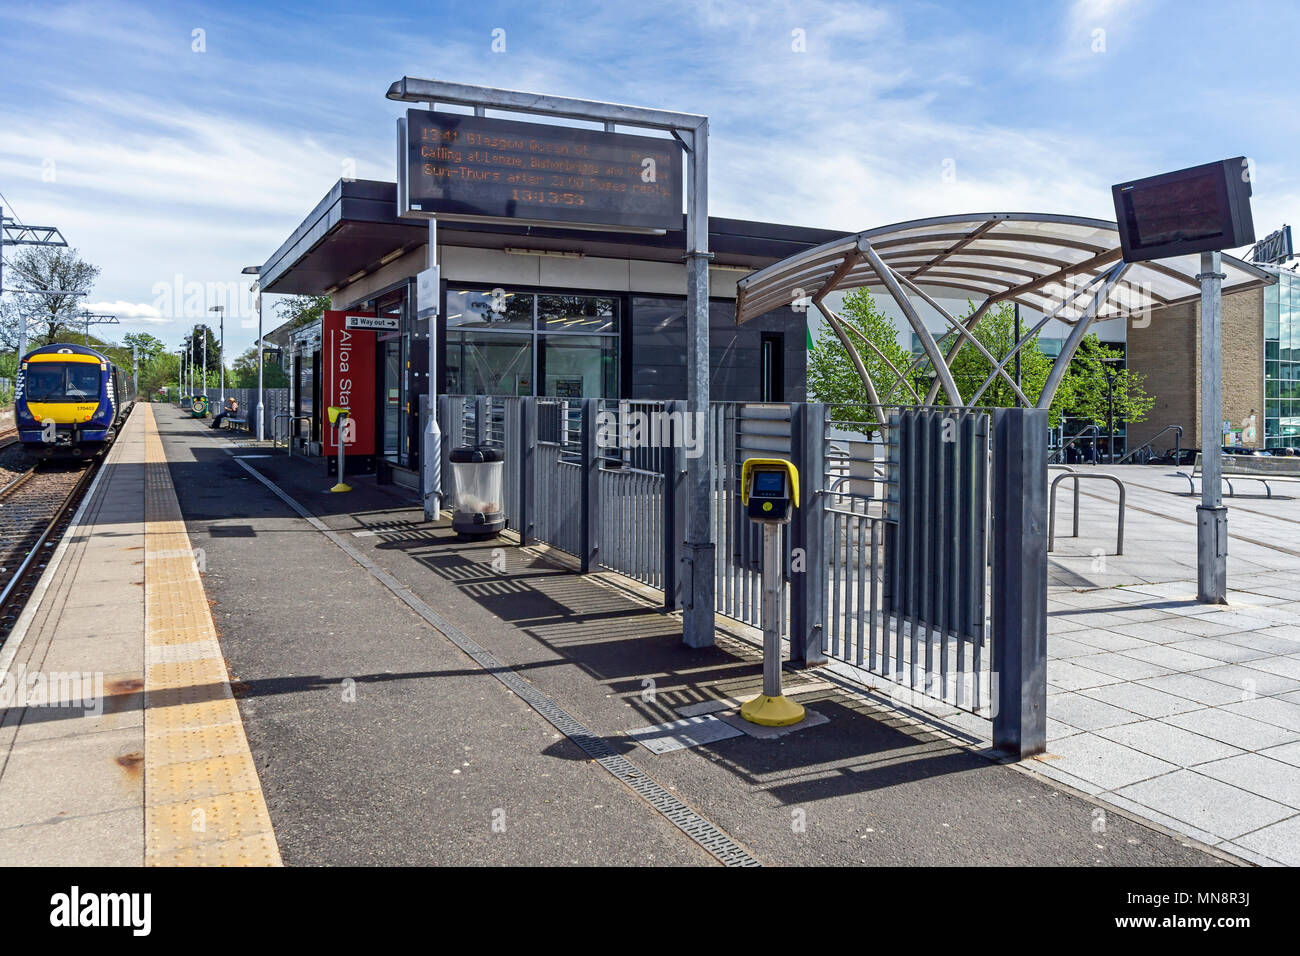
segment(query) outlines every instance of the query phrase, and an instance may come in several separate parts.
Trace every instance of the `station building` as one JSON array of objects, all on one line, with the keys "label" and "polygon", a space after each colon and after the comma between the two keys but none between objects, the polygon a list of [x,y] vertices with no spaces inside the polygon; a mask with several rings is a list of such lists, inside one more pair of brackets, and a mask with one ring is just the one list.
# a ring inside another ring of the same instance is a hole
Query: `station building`
[{"label": "station building", "polygon": [[[545,396],[641,400],[680,399],[686,396],[685,229],[658,234],[442,221],[437,232],[442,301],[437,326],[437,393]],[[428,224],[398,217],[395,183],[340,179],[261,269],[260,286],[263,293],[329,295],[334,309],[363,311],[394,319],[395,328],[375,333],[376,466],[399,483],[414,485],[418,466],[422,399],[428,392],[428,322],[416,316],[416,276],[428,263]],[[785,306],[741,327],[733,319],[738,277],[844,234],[835,231],[726,219],[709,219],[711,399],[715,401],[805,401],[806,314]],[[275,330],[266,339],[284,349],[293,389],[293,414],[312,419],[297,439],[303,450],[319,454],[323,428],[321,325]]]},{"label": "station building", "polygon": [[[441,222],[438,229],[441,304],[437,326],[437,393],[649,400],[680,399],[686,395],[685,231],[656,234],[494,223]],[[398,217],[395,183],[340,179],[264,265],[260,276],[263,293],[329,295],[333,309],[367,312],[390,319],[392,328],[377,332],[373,374],[375,465],[384,477],[415,486],[427,375],[429,322],[416,316],[416,276],[428,265],[428,223]],[[736,281],[743,276],[802,251],[850,235],[839,231],[727,219],[710,218],[710,395],[713,401],[781,402],[806,400],[806,347],[822,321],[815,312],[783,305],[740,327],[735,322]],[[1223,296],[1223,411],[1225,443],[1272,449],[1300,446],[1300,273],[1264,265],[1264,281]],[[1114,438],[1117,457],[1150,441],[1157,452],[1173,446],[1172,425],[1181,426],[1183,448],[1200,446],[1199,302],[1184,300],[1135,321],[1101,320],[1092,329],[1105,344],[1122,352],[1126,366],[1142,375],[1155,404],[1143,422],[1118,423]],[[286,351],[294,414],[310,420],[295,439],[302,450],[319,455],[327,423],[322,405],[321,325],[273,332],[266,338]],[[919,344],[887,295],[876,300],[899,330],[899,343],[919,355]],[[1039,347],[1053,359],[1069,329],[1053,319],[1040,334]],[[952,314],[965,312],[966,303],[937,287],[931,290]],[[1053,445],[1085,425],[1067,420],[1053,437]],[[935,313],[925,323],[938,336],[948,329]],[[1026,307],[1023,317],[1026,329],[1042,316]]]}]

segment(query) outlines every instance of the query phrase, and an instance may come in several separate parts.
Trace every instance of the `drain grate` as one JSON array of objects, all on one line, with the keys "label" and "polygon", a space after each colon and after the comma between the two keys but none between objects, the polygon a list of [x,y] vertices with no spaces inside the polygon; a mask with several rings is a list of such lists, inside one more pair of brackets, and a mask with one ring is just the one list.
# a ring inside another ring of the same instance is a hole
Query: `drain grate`
[{"label": "drain grate", "polygon": [[501,662],[487,650],[442,617],[389,573],[349,544],[339,535],[253,467],[240,461],[240,465],[304,519],[340,548],[415,612],[537,712],[611,774],[630,788],[692,840],[726,866],[754,867],[762,864],[716,826],[681,801],[621,754],[603,737],[592,732],[550,698]]}]

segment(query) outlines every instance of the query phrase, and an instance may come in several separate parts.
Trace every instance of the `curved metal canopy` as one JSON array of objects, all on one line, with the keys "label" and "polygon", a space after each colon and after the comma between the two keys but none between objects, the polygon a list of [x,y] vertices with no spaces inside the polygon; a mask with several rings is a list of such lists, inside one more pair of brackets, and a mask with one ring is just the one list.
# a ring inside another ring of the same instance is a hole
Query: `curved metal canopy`
[{"label": "curved metal canopy", "polygon": [[[929,218],[879,227],[818,246],[751,274],[738,282],[737,321],[743,322],[804,297],[820,298],[832,292],[888,284],[864,252],[869,245],[893,273],[945,297],[967,296],[977,303],[1016,302],[1047,314],[1082,284],[1109,271],[1122,258],[1116,223],[1084,217],[1026,213],[980,213]],[[1192,255],[1132,265],[1099,312],[1099,319],[1175,305],[1199,298],[1199,256]],[[1268,283],[1270,277],[1263,270],[1230,256],[1223,256],[1224,293]],[[1084,311],[1082,305],[1064,309],[1058,317],[1068,321]]]},{"label": "curved metal canopy", "polygon": [[[934,377],[923,403],[933,405],[941,389],[951,405],[974,406],[993,381],[1002,378],[1025,405],[1048,408],[1073,356],[1093,322],[1120,317],[1145,317],[1153,311],[1199,298],[1200,256],[1189,255],[1152,262],[1124,263],[1116,223],[1090,218],[1028,213],[986,213],[929,218],[875,228],[804,251],[740,279],[737,285],[736,319],[739,323],[806,298],[822,313],[855,367],[879,421],[884,421],[882,400],[851,335],[878,353],[876,346],[822,303],[828,293],[882,285],[904,314],[923,350],[909,369],[900,371],[885,359],[894,380],[886,397],[894,397],[902,387],[921,403],[909,380],[910,373],[928,362]],[[1008,361],[1052,318],[1072,326],[1036,403],[1031,401],[1006,371]],[[1001,360],[994,358],[972,332],[990,308],[1001,303],[1020,303],[1046,316],[1027,330]],[[993,371],[972,395],[962,395],[951,372],[952,361],[965,342],[981,352]],[[1222,256],[1223,292],[1234,292],[1274,282],[1270,273],[1230,256]],[[921,319],[911,298],[915,295],[943,317],[953,334],[943,347]],[[976,303],[971,314],[955,318],[933,296],[967,297]]]}]

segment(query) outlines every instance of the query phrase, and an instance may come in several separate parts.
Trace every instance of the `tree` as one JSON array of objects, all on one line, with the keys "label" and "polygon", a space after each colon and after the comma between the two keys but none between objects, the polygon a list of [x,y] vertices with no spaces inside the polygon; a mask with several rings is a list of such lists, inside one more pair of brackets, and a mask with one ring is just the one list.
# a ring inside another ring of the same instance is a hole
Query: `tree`
[{"label": "tree", "polygon": [[327,295],[296,295],[278,303],[274,311],[282,326],[287,322],[290,329],[295,329],[309,324],[321,318],[324,311],[331,307],[331,298]]},{"label": "tree", "polygon": [[[898,343],[898,331],[890,319],[878,310],[873,298],[864,287],[846,294],[839,316],[849,330],[846,334],[870,375],[882,404],[904,404],[916,401],[912,394],[898,378],[898,374],[905,373],[912,361],[912,355]],[[865,385],[835,331],[828,324],[823,326],[808,353],[807,362],[807,382],[810,395],[830,406],[829,412],[832,420],[838,423],[859,423],[868,435],[877,426]],[[913,388],[919,390],[927,379],[913,372],[910,379]],[[865,344],[861,337],[869,338],[875,349]]]},{"label": "tree", "polygon": [[[256,388],[258,379],[257,350],[255,345],[237,357],[232,365],[232,379],[235,388]],[[289,383],[287,374],[277,363],[263,361],[263,387],[267,389],[274,388],[287,388]]]},{"label": "tree", "polygon": [[1124,352],[1102,344],[1096,334],[1088,334],[1081,342],[1057,394],[1064,412],[1106,429],[1108,423],[1108,393],[1106,367],[1111,367],[1114,377],[1112,392],[1115,423],[1143,421],[1155,402],[1155,398],[1147,394],[1144,387],[1145,376],[1123,367]]},{"label": "tree", "polygon": [[[207,372],[207,386],[212,386],[218,383],[221,365],[219,351],[219,343],[211,328],[203,324],[191,332],[189,339],[196,379],[200,387],[203,387],[204,372],[205,367]],[[206,340],[206,353],[204,344]]]},{"label": "tree", "polygon": [[139,374],[140,396],[152,396],[159,388],[176,386],[178,378],[179,358],[177,353],[162,351],[140,365]]},{"label": "tree", "polygon": [[[998,363],[1007,358],[1015,344],[1014,307],[1011,303],[1004,303],[987,311],[972,331],[972,335]],[[968,339],[964,341],[950,365],[954,380],[965,401],[970,403],[995,367]],[[1021,370],[1020,389],[1031,402],[1036,402],[1041,395],[1054,362],[1041,349],[1036,334],[1020,348]],[[1006,379],[999,374],[979,396],[976,406],[1008,408],[1017,406],[1017,396]],[[1059,424],[1066,388],[1063,383],[1050,408],[1049,418],[1053,426]],[[946,354],[956,336],[956,332],[950,332],[939,340],[940,350]],[[1008,376],[1014,380],[1014,357],[1003,366]],[[975,307],[971,302],[964,319],[973,314]]]},{"label": "tree", "polygon": [[[29,348],[69,339],[77,331],[81,321],[76,316],[82,309],[83,297],[72,293],[89,291],[99,274],[99,268],[82,259],[74,248],[50,246],[21,247],[6,265],[5,281],[20,290],[33,290],[29,293],[18,291],[4,309],[0,337],[9,348],[17,348],[22,321],[26,320]],[[38,294],[38,290],[49,290],[61,293],[52,295]]]},{"label": "tree", "polygon": [[147,332],[134,332],[126,334],[123,338],[123,345],[128,351],[135,347],[138,360],[142,363],[151,360],[166,349],[165,344],[158,338]]},{"label": "tree", "polygon": [[[872,296],[863,288],[846,295],[840,317],[851,329],[847,334],[871,376],[883,405],[921,404],[932,381],[928,361],[908,375],[911,390],[897,380],[911,365],[914,356],[897,342],[898,331],[890,319],[877,309]],[[832,419],[838,423],[860,423],[868,433],[876,425],[865,387],[846,349],[829,324],[822,329],[807,356],[807,379],[810,396],[829,405]],[[1123,353],[1102,344],[1094,333],[1085,337],[1060,383],[1049,411],[1049,420],[1055,428],[1065,414],[1080,417],[1104,427],[1107,421],[1107,381],[1103,367],[1123,358]],[[970,333],[998,363],[1008,357],[1014,344],[1014,307],[1009,302],[989,310]],[[949,368],[965,402],[970,402],[995,367],[973,344],[964,339]],[[1143,376],[1122,368],[1114,381],[1115,421],[1140,422],[1155,402],[1142,388]],[[1042,351],[1036,335],[1021,347],[1021,389],[1031,402],[1039,400],[1054,362]],[[1015,407],[1017,398],[1009,383],[999,375],[978,398],[978,407]],[[951,331],[937,340],[940,350],[946,354],[957,335]],[[1013,377],[1014,358],[1005,365],[1008,376]],[[941,389],[936,400],[941,404],[949,401]],[[970,304],[965,317],[972,315],[976,306]],[[861,340],[869,339],[874,349]]]}]

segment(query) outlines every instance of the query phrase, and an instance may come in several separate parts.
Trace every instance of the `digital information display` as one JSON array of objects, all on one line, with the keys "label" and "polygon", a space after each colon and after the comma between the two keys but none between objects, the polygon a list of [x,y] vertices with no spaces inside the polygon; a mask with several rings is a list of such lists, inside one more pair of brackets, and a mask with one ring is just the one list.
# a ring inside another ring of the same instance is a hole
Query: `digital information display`
[{"label": "digital information display", "polygon": [[1251,186],[1245,157],[1231,159],[1115,185],[1112,189],[1124,261],[1138,262],[1194,253],[1235,248],[1255,242],[1250,206]]},{"label": "digital information display", "polygon": [[675,140],[442,112],[410,110],[399,127],[399,215],[471,221],[516,221],[639,230],[681,229],[683,224],[681,147]]}]

